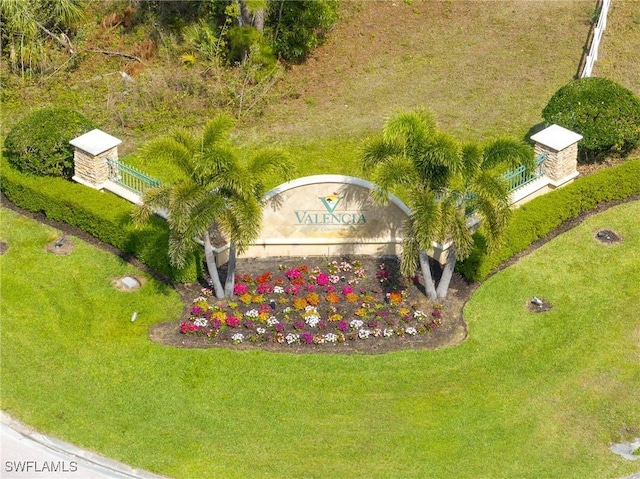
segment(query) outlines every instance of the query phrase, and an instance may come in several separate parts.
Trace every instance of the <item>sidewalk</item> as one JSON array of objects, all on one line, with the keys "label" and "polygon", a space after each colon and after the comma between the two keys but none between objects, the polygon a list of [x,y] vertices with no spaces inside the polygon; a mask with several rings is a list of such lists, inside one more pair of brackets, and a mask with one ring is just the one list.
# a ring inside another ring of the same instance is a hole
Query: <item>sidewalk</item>
[{"label": "sidewalk", "polygon": [[54,479],[163,479],[162,477],[145,471],[134,469],[126,465],[79,448],[71,444],[37,433],[23,424],[0,411],[0,478],[5,479]]}]

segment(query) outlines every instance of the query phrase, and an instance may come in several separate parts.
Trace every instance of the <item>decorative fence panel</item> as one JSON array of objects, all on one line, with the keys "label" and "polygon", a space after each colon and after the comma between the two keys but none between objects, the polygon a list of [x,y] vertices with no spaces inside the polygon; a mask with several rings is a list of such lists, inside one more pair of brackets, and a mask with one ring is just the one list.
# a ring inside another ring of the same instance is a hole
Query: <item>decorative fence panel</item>
[{"label": "decorative fence panel", "polygon": [[111,160],[107,160],[109,173],[109,180],[140,196],[142,196],[146,190],[160,185],[159,181],[150,177],[130,166],[118,161]]},{"label": "decorative fence panel", "polygon": [[544,163],[547,158],[547,153],[540,153],[536,159],[536,166],[533,171],[528,172],[524,166],[519,167],[506,173],[504,177],[509,183],[510,192],[512,192],[529,184],[545,175],[544,167]]}]

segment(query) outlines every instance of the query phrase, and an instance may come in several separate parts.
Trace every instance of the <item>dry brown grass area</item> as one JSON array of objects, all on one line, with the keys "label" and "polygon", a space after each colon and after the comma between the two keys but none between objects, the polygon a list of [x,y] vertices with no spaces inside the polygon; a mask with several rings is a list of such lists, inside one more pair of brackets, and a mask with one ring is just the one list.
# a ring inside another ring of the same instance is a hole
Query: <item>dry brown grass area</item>
[{"label": "dry brown grass area", "polygon": [[347,11],[325,45],[317,50],[307,64],[292,68],[278,90],[283,100],[269,104],[263,117],[252,125],[276,138],[312,138],[320,136],[353,137],[381,127],[385,118],[398,110],[423,106],[433,110],[443,128],[464,139],[478,139],[501,133],[523,135],[540,120],[540,112],[552,94],[575,76],[589,28],[589,19],[594,7],[594,1],[415,1],[411,4],[400,1],[369,1],[347,4]]},{"label": "dry brown grass area", "polygon": [[607,21],[607,26],[600,46],[599,53],[593,72],[594,76],[607,77],[632,90],[636,94],[640,96],[640,0],[617,0],[612,2]]}]

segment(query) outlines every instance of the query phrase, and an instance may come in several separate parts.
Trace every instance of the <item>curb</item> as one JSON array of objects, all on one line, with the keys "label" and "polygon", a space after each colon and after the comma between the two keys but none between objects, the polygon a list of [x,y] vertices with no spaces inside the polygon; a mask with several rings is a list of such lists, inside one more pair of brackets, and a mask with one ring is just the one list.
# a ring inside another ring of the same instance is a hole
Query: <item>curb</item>
[{"label": "curb", "polygon": [[83,465],[100,470],[107,477],[112,477],[115,479],[127,478],[138,479],[169,479],[165,476],[160,476],[144,470],[133,468],[127,465],[86,450],[80,448],[70,443],[41,434],[15,419],[11,417],[3,411],[0,411],[0,429],[3,436],[8,435],[5,429],[9,429],[21,437],[34,442],[45,448],[49,452],[65,456],[70,459],[75,460]]}]

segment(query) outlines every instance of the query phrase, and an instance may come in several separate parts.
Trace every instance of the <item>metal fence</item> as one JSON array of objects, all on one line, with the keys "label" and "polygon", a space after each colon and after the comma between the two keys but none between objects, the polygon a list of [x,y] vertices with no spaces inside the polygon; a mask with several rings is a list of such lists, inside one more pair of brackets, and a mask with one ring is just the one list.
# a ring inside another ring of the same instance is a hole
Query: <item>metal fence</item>
[{"label": "metal fence", "polygon": [[506,173],[503,178],[509,182],[509,187],[512,192],[529,184],[545,175],[544,167],[544,163],[547,158],[547,153],[540,153],[536,159],[536,166],[533,170],[528,172],[524,166],[521,166],[513,170]]},{"label": "metal fence", "polygon": [[160,182],[157,180],[148,176],[132,167],[121,162],[109,159],[107,161],[109,172],[109,180],[123,187],[132,192],[142,196],[147,189],[159,186]]}]

